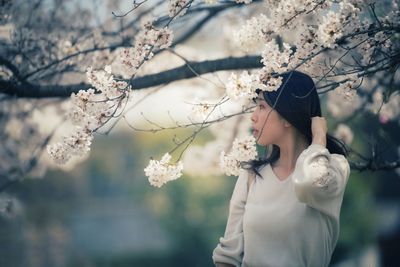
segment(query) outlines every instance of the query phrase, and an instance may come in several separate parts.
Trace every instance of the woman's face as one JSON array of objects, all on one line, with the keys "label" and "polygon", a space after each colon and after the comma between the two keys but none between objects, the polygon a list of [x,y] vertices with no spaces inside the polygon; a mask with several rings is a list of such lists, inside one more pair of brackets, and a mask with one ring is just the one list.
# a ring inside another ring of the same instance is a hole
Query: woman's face
[{"label": "woman's face", "polygon": [[253,134],[256,139],[258,144],[264,146],[271,144],[279,144],[279,140],[284,136],[285,130],[285,121],[264,99],[261,92],[256,100],[256,107],[251,117],[252,122]]}]

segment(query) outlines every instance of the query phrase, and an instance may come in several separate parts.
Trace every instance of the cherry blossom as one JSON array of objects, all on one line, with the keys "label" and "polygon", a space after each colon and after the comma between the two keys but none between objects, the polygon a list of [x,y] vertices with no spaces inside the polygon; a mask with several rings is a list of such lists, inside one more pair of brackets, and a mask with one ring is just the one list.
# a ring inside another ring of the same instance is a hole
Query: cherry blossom
[{"label": "cherry blossom", "polygon": [[236,138],[233,143],[232,150],[227,155],[225,151],[220,152],[220,167],[223,172],[228,175],[238,175],[240,170],[241,162],[247,162],[253,160],[257,157],[256,142],[255,138],[252,136],[246,136],[246,137],[239,139]]},{"label": "cherry blossom", "polygon": [[182,176],[183,164],[181,161],[175,164],[170,163],[171,157],[170,153],[166,153],[159,161],[152,159],[144,170],[145,174],[148,178],[150,184],[156,187],[160,187],[166,183],[170,181],[175,180]]},{"label": "cherry blossom", "polygon": [[334,133],[334,136],[341,140],[342,140],[348,145],[350,145],[352,143],[354,135],[353,134],[353,133],[348,125],[342,123],[338,125]]}]

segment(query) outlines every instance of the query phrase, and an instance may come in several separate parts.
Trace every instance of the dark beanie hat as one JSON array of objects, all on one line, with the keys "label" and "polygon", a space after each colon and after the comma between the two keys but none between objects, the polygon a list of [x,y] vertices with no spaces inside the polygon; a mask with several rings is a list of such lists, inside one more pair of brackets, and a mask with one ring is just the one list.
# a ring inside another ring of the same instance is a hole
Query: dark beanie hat
[{"label": "dark beanie hat", "polygon": [[[315,116],[321,116],[320,100],[313,81],[308,75],[298,71],[292,71],[279,75],[282,79],[282,83],[278,90],[270,92],[268,91],[263,91],[263,95],[266,102],[272,107],[286,120],[303,134],[307,137],[307,139],[311,142],[312,138],[311,127],[311,118]],[[258,88],[257,93],[262,92]]]}]

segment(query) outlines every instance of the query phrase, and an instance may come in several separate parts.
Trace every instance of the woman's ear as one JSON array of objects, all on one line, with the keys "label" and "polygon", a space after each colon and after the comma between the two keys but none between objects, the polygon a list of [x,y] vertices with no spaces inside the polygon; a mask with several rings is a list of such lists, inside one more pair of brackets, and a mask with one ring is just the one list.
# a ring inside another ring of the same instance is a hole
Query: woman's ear
[{"label": "woman's ear", "polygon": [[292,125],[284,118],[280,115],[279,116],[279,117],[281,121],[282,122],[284,127],[287,128],[292,127]]},{"label": "woman's ear", "polygon": [[292,127],[292,126],[289,122],[284,119],[284,127],[287,128]]}]

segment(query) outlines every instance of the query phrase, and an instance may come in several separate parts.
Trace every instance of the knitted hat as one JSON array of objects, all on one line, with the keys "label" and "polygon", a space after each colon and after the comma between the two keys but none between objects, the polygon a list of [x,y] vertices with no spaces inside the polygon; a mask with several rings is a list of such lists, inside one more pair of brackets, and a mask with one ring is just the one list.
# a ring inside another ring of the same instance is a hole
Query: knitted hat
[{"label": "knitted hat", "polygon": [[[321,116],[320,100],[313,81],[308,75],[298,71],[291,71],[278,76],[283,78],[281,86],[275,91],[270,92],[268,91],[262,91],[265,101],[272,107],[286,120],[303,134],[311,142],[312,138],[311,125],[311,118],[315,116]],[[262,90],[257,89],[257,94]]]}]

